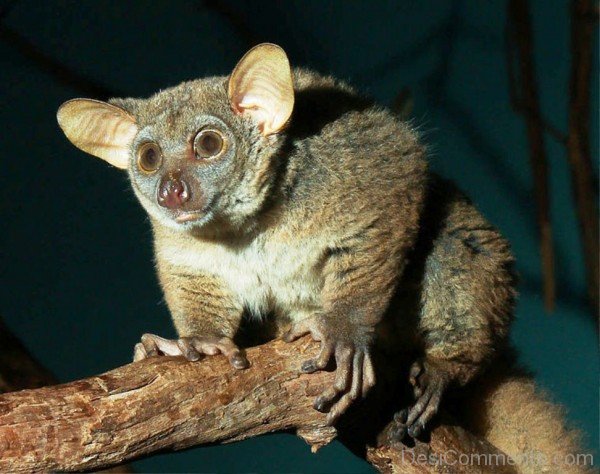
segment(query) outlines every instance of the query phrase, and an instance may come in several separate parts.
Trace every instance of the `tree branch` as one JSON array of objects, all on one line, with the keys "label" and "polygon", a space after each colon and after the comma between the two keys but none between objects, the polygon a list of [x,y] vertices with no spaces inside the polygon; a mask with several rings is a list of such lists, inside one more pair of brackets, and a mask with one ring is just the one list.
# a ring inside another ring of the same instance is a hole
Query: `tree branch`
[{"label": "tree branch", "polygon": [[[325,425],[325,416],[311,408],[314,397],[333,382],[333,372],[322,372],[308,375],[297,372],[302,360],[317,353],[317,344],[305,338],[292,344],[276,341],[247,351],[253,367],[244,371],[234,371],[223,357],[210,357],[199,363],[189,363],[181,358],[161,357],[130,364],[101,375],[61,385],[0,395],[0,472],[77,471],[102,468],[166,449],[175,450],[208,443],[227,443],[274,431],[295,430],[316,449],[330,441],[336,434],[336,430]],[[412,449],[398,443],[392,446],[384,444],[386,429],[375,409],[380,403],[375,394],[357,406],[340,424],[340,435],[343,441],[383,472],[441,472],[440,466],[426,463],[417,455],[444,456],[450,450],[455,458],[464,453],[499,453],[494,447],[456,426],[443,425],[434,429],[429,444],[419,443]]]},{"label": "tree branch", "polygon": [[578,216],[586,270],[588,296],[592,307],[598,315],[599,299],[599,236],[598,232],[599,222],[596,204],[597,197],[590,147],[590,97],[593,56],[593,36],[596,25],[590,19],[594,8],[590,0],[571,0],[571,65],[569,115],[569,129],[567,149],[571,172],[572,188]]},{"label": "tree branch", "polygon": [[[548,176],[548,168],[544,140],[544,123],[540,108],[533,53],[533,34],[529,4],[528,0],[509,0],[507,19],[508,58],[507,65],[509,73],[511,96],[515,111],[522,113],[526,121],[530,153],[530,161],[533,174],[537,213],[537,223],[540,236],[540,251],[541,255],[544,295],[544,304],[547,311],[553,311],[555,303],[554,247],[550,214],[550,206]],[[513,48],[517,52],[519,76],[520,81],[516,81],[515,69],[512,56]],[[516,88],[519,82],[521,87]]]},{"label": "tree branch", "polygon": [[[58,383],[53,374],[49,371],[34,358],[25,347],[9,330],[1,318],[0,321],[0,393],[15,391],[30,388],[37,388]],[[131,469],[126,465],[120,465],[101,472],[106,473],[132,473]]]}]

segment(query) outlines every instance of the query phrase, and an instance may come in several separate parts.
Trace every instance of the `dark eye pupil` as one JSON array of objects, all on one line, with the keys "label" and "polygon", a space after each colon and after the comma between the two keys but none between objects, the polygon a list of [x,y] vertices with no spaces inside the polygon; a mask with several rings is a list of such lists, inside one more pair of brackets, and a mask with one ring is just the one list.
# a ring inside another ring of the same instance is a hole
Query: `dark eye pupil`
[{"label": "dark eye pupil", "polygon": [[144,165],[149,168],[154,168],[156,165],[158,160],[157,159],[157,155],[156,151],[152,148],[148,149],[144,153],[143,157]]},{"label": "dark eye pupil", "polygon": [[201,143],[203,150],[210,154],[218,152],[219,145],[219,141],[217,137],[213,134],[206,134],[202,139]]},{"label": "dark eye pupil", "polygon": [[199,158],[208,158],[213,157],[219,154],[223,147],[223,141],[220,135],[213,131],[205,131],[200,133],[196,145],[196,153]]}]

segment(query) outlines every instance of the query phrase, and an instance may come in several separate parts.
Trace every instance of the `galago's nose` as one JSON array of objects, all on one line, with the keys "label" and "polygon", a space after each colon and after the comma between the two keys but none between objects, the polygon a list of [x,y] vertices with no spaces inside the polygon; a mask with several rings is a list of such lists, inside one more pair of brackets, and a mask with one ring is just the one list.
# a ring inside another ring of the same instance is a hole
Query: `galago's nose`
[{"label": "galago's nose", "polygon": [[160,205],[169,209],[177,209],[183,206],[184,203],[189,200],[190,196],[188,185],[184,180],[177,176],[169,175],[162,178],[158,188],[158,193],[157,200]]}]

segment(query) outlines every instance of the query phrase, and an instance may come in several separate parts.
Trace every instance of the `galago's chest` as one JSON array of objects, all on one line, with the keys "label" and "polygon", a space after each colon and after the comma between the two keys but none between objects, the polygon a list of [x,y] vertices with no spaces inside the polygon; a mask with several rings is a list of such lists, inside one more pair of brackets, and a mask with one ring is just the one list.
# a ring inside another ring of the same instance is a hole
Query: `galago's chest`
[{"label": "galago's chest", "polygon": [[323,262],[323,253],[320,246],[314,242],[296,242],[266,241],[257,240],[247,246],[238,248],[213,243],[165,248],[159,250],[162,258],[166,258],[171,264],[188,268],[194,271],[213,275],[222,281],[248,311],[258,316],[273,311],[284,314],[293,319],[305,317],[320,308],[320,295],[323,282],[322,270]]}]

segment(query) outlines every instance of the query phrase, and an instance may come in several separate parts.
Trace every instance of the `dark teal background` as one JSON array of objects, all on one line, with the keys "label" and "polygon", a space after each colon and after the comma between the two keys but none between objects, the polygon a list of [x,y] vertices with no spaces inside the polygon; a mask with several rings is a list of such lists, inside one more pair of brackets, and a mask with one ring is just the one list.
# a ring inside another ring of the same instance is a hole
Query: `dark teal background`
[{"label": "dark teal background", "polygon": [[[46,1],[20,0],[3,22],[47,55],[122,95],[145,96],[180,81],[206,75],[228,73],[250,44],[268,40],[284,46],[294,64],[305,65],[347,79],[387,105],[405,85],[414,92],[414,123],[430,146],[432,167],[459,182],[489,219],[512,241],[522,279],[521,296],[512,336],[525,363],[535,371],[539,384],[567,407],[569,421],[584,431],[586,450],[598,445],[598,360],[597,335],[591,312],[586,306],[583,263],[564,147],[548,137],[546,147],[551,165],[552,213],[556,242],[558,289],[557,309],[553,315],[544,314],[540,292],[541,279],[531,179],[523,120],[510,109],[504,51],[505,1],[431,0],[386,2],[302,1],[222,2],[240,15],[244,26],[240,31],[199,1]],[[81,91],[63,84],[0,40],[0,305],[9,326],[63,382],[98,373],[130,361],[133,346],[143,332],[174,334],[153,272],[150,227],[122,172],[73,148],[55,124],[55,111],[64,100],[82,95]],[[228,446],[207,447],[142,460],[135,467],[145,471],[221,471],[368,472],[371,468],[335,442],[314,456],[302,441],[290,435],[272,435]],[[536,61],[544,116],[562,130],[566,130],[569,59],[568,1],[533,1]],[[598,62],[596,56],[593,86],[593,157],[598,158]]]}]

